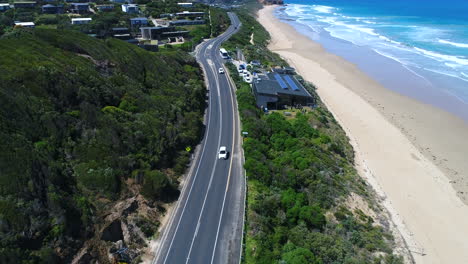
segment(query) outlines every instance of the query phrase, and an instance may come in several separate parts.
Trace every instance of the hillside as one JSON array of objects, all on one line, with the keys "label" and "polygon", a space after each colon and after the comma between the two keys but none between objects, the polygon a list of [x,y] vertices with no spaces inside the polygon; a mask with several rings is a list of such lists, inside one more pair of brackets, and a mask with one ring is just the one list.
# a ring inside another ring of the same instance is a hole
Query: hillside
[{"label": "hillside", "polygon": [[164,213],[164,203],[178,199],[178,178],[184,171],[191,155],[185,148],[196,145],[202,132],[202,119],[205,106],[205,90],[198,65],[192,57],[179,52],[151,53],[116,39],[97,40],[78,32],[46,29],[18,29],[4,35],[0,40],[0,263],[46,263],[69,262],[84,244],[87,253],[82,256],[83,263],[95,258],[106,264],[109,248],[129,247],[131,257],[138,257],[138,250],[132,250],[145,245],[144,238],[156,235],[158,216]]}]

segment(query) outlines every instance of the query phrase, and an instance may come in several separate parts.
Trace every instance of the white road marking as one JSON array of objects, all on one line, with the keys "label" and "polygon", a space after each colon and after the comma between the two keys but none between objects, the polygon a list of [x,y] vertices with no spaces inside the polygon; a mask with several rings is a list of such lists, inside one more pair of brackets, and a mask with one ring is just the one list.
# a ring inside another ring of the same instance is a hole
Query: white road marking
[{"label": "white road marking", "polygon": [[[204,141],[202,152],[198,159],[198,165],[193,179],[191,183],[190,189],[186,199],[175,230],[170,244],[165,256],[164,263],[165,263],[169,254],[180,224],[182,218],[185,212],[185,209],[191,194],[192,189],[197,177],[200,166],[202,162],[207,141],[209,133],[208,131],[205,138],[205,143]],[[161,241],[161,245],[156,252],[156,256],[154,259],[153,263],[158,260],[160,252],[163,248],[163,244],[169,234],[172,227],[173,220],[179,210],[180,202],[178,202],[176,208],[171,216],[169,225],[164,231],[163,239]],[[232,162],[233,158],[231,158],[230,166],[226,188],[226,190],[223,201],[222,209],[220,217],[220,221],[218,227],[213,255],[213,258],[216,248],[216,244],[218,239],[218,235],[222,218],[226,196],[227,191],[229,187],[230,178],[232,166]],[[197,236],[200,225],[200,219],[203,213],[203,207],[199,218],[190,249],[189,254],[186,260],[188,262],[195,237]],[[230,37],[233,32],[226,32],[220,36],[222,38],[217,38],[219,45],[228,38]],[[208,40],[209,46],[205,50],[204,54],[202,54],[206,56],[207,49],[212,49],[216,42],[216,38],[210,43]],[[215,71],[214,74],[217,83],[218,93],[218,99],[220,98],[219,81],[218,76]],[[206,197],[211,186],[213,175],[211,175],[210,181],[205,198],[203,205],[205,205]],[[209,116],[207,126],[208,128],[210,126],[211,116],[211,105],[210,105],[209,112]],[[222,124],[220,121],[220,135],[218,141],[218,145],[220,144]],[[182,197],[185,192],[186,188],[188,188],[188,184],[182,188]],[[210,66],[214,65],[213,61],[208,59],[207,61]],[[232,92],[231,93],[231,102],[233,101]],[[209,88],[209,81],[206,86]],[[222,113],[219,118],[222,120]],[[215,161],[215,166],[216,168],[217,159]],[[196,55],[201,55],[198,51]],[[242,254],[242,248],[239,253]],[[210,96],[210,103],[212,98]],[[238,31],[237,29],[232,31]],[[233,142],[235,141],[233,136]],[[240,26],[238,24],[238,29]],[[235,128],[233,134],[235,133]],[[231,83],[228,84],[231,86]],[[188,173],[191,175],[191,172]],[[232,18],[231,13],[230,16]],[[234,144],[233,147],[234,150]]]},{"label": "white road marking", "polygon": [[[208,130],[200,157],[197,168],[195,173],[194,178],[191,183],[191,186],[183,207],[181,214],[172,238],[163,263],[167,262],[166,261],[172,246],[174,239],[176,235],[183,215],[184,215],[185,209],[192,191],[194,183],[195,183],[204,153],[206,146],[207,141],[208,141],[210,130]],[[208,116],[208,120],[207,127],[210,127],[211,119],[211,104],[210,104]],[[174,218],[177,213],[178,209],[180,205],[179,201],[177,207],[174,212],[173,216]],[[169,233],[172,226],[168,226],[166,238]],[[207,85],[208,91],[209,89],[209,83],[208,81]],[[210,96],[210,100],[211,102],[211,98]],[[165,241],[165,239],[161,241]],[[162,246],[160,246],[161,250]],[[159,254],[155,256],[159,256]],[[155,258],[156,262],[157,258]]]},{"label": "white road marking", "polygon": [[[216,235],[215,242],[213,249],[212,257],[210,263],[212,264],[214,261],[219,234],[221,223],[222,222],[225,203],[226,197],[228,192],[230,180],[232,169],[232,164],[234,159],[234,155],[231,155],[230,167],[229,168],[228,177],[226,185],[225,193],[223,199],[222,207],[220,217],[218,224]],[[231,98],[231,102],[233,111],[233,120],[232,147],[232,153],[236,146],[235,144],[236,140],[236,120],[234,112],[234,99],[231,86],[231,84],[228,79],[227,81],[229,88],[229,93]],[[230,78],[227,75],[226,78]]]},{"label": "white road marking", "polygon": [[[220,115],[220,130],[217,147],[219,148],[220,144],[221,144],[222,126],[222,109],[220,101],[221,96],[220,95],[220,88],[218,76],[214,68],[214,63],[212,63],[212,61],[208,59],[208,63],[209,63],[211,67],[210,67],[215,77],[216,81],[217,90]],[[205,195],[202,207],[197,221],[200,222],[201,218],[203,214],[206,202],[209,192],[214,175],[216,169],[217,161],[218,163],[218,158],[216,155],[215,160],[215,161],[210,177],[210,181],[207,189]],[[193,246],[196,236],[194,235],[192,239],[190,247],[187,258],[186,263],[187,264],[189,260]]]}]

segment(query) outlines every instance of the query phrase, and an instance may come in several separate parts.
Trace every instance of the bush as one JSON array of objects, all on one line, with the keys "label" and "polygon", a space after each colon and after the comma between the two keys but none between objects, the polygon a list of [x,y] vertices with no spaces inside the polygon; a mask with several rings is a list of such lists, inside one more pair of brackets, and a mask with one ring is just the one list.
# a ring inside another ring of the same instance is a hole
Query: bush
[{"label": "bush", "polygon": [[179,192],[173,185],[164,173],[156,170],[151,171],[146,171],[144,175],[144,182],[142,188],[142,194],[147,198],[153,200],[162,200],[168,202],[177,199]]}]

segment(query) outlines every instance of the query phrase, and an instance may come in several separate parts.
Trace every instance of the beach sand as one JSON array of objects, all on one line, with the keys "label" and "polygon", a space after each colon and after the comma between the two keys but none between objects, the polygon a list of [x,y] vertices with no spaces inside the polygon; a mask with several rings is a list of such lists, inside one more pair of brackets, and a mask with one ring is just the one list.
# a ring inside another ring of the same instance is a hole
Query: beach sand
[{"label": "beach sand", "polygon": [[416,263],[468,263],[468,173],[468,126],[466,122],[442,110],[419,102],[386,89],[363,73],[354,65],[335,55],[328,53],[318,44],[300,34],[291,26],[280,21],[273,14],[275,6],[268,6],[259,11],[258,21],[270,32],[272,38],[269,48],[283,57],[308,81],[316,85],[318,94],[347,133],[356,152],[356,166],[361,175],[369,182],[383,199],[383,203],[411,251]]}]

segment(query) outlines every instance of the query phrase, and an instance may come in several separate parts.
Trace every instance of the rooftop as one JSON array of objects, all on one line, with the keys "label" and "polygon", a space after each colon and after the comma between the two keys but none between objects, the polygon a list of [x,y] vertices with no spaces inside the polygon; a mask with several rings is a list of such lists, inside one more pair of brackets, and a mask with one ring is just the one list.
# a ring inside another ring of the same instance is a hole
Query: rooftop
[{"label": "rooftop", "polygon": [[261,81],[253,81],[257,92],[262,94],[273,95],[281,94],[296,95],[308,97],[312,97],[305,89],[297,80],[294,76],[275,73],[270,73],[266,74],[258,75],[260,77]]},{"label": "rooftop", "polygon": [[33,26],[35,25],[34,22],[15,22],[15,25],[22,26]]},{"label": "rooftop", "polygon": [[73,18],[70,20],[75,21],[90,21],[93,19],[91,18]]},{"label": "rooftop", "polygon": [[138,17],[136,18],[131,18],[130,20],[134,21],[135,20],[149,20],[145,17]]}]

